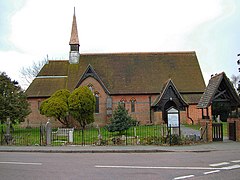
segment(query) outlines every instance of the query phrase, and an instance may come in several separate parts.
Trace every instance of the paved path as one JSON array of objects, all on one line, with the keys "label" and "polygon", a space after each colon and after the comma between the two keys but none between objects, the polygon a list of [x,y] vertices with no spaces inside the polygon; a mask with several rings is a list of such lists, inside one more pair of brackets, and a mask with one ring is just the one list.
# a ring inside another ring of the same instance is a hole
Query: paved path
[{"label": "paved path", "polygon": [[181,125],[181,129],[180,127],[182,135],[186,135],[184,136],[189,135],[195,135],[200,137],[200,130],[196,130],[191,128],[186,127],[183,125]]}]

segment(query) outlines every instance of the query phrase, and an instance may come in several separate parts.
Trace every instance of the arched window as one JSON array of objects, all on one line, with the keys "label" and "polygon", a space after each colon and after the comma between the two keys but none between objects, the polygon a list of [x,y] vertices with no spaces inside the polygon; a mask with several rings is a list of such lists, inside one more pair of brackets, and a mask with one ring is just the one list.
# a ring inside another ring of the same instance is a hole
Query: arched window
[{"label": "arched window", "polygon": [[133,98],[130,100],[131,106],[131,112],[135,112],[135,108],[136,100],[137,99]]},{"label": "arched window", "polygon": [[94,95],[95,93],[96,102],[95,109],[95,113],[99,113],[99,92],[95,92]]},{"label": "arched window", "polygon": [[126,101],[123,97],[120,101],[120,105],[121,105],[125,108]]}]

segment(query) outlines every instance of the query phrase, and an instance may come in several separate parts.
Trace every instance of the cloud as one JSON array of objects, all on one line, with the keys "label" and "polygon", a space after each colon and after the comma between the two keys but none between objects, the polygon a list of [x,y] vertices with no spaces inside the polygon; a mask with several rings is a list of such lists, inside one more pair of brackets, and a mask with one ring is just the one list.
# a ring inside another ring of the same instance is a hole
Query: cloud
[{"label": "cloud", "polygon": [[17,80],[19,79],[20,72],[19,74],[20,69],[19,68],[24,66],[28,66],[28,64],[33,62],[34,56],[28,54],[20,53],[12,50],[10,51],[0,51],[1,62],[0,71],[2,72],[6,72],[12,79]]},{"label": "cloud", "polygon": [[219,73],[223,71],[230,73],[234,73],[234,57],[236,54],[232,52],[234,48],[232,44],[233,43],[235,47],[234,40],[235,39],[231,39],[232,33],[230,29],[233,28],[227,23],[234,17],[234,13],[236,13],[236,5],[235,1],[228,0],[230,1],[219,1],[219,12],[217,16],[202,23],[196,28],[191,31],[186,38],[184,46],[188,48],[190,47],[194,49],[197,53],[198,57],[204,77],[205,81],[207,82],[211,76],[211,74]]},{"label": "cloud", "polygon": [[[40,1],[28,1],[24,8],[15,15],[12,21],[13,32],[11,38],[12,41],[17,47],[26,52],[33,52],[37,54],[47,54],[51,53],[56,54],[59,52],[68,51],[68,45],[70,33],[73,8],[75,4],[78,22],[80,41],[82,45],[82,50],[87,51],[94,49],[101,51],[132,51],[130,50],[142,51],[157,50],[160,46],[162,50],[179,49],[180,44],[186,34],[190,32],[201,24],[217,17],[221,11],[218,1],[200,1],[184,0],[180,1],[174,0],[162,1],[129,1],[123,0],[118,2],[105,0],[101,1],[94,0],[73,2],[74,1],[59,1],[53,0],[51,1],[44,0]],[[206,12],[206,2],[210,11]]]},{"label": "cloud", "polygon": [[25,0],[21,0],[15,1],[13,4],[10,0],[8,1],[0,1],[0,39],[0,50],[4,51],[7,50],[14,49],[14,45],[9,41],[9,37],[11,33],[11,19],[15,12],[16,13],[23,5]]},{"label": "cloud", "polygon": [[[76,6],[76,11],[80,43],[80,49],[82,53],[89,52],[126,52],[133,51],[137,52],[142,51],[181,51],[196,50],[201,65],[209,63],[209,67],[202,67],[204,76],[212,72],[211,63],[216,63],[211,61],[214,57],[212,49],[214,40],[210,41],[208,39],[213,37],[208,32],[213,28],[213,24],[217,26],[220,21],[227,17],[232,10],[233,0],[223,1],[225,0],[195,0],[151,0],[147,1],[143,0],[124,0],[120,1],[104,0],[80,0],[76,1],[72,0],[43,0],[39,1],[25,0],[22,7],[15,12],[11,19],[11,32],[7,38],[7,41],[14,45],[15,52],[11,51],[0,53],[0,59],[6,58],[6,62],[1,62],[1,66],[11,73],[17,72],[20,67],[32,65],[32,61],[38,61],[43,59],[48,54],[51,59],[68,59],[69,43],[73,11],[73,7]],[[17,64],[15,71],[9,62],[13,62]]]}]

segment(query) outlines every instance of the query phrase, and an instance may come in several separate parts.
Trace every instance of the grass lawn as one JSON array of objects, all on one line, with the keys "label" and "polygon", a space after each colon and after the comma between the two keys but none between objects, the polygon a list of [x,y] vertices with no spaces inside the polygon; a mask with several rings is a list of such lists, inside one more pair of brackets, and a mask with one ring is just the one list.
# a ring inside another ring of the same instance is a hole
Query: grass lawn
[{"label": "grass lawn", "polygon": [[[147,144],[146,140],[147,141],[151,141],[153,143],[160,140],[164,133],[165,135],[167,130],[165,126],[153,125],[148,126],[140,126],[132,127],[126,131],[121,135],[117,132],[109,132],[104,128],[100,128],[101,139],[103,140],[104,144],[112,145],[115,144],[114,139],[116,140],[122,139],[125,143],[130,144],[137,144],[137,140],[143,144]],[[27,146],[36,145],[40,145],[40,128],[21,128],[18,126],[14,126],[14,131],[10,131],[13,139],[12,144],[15,145],[23,145]],[[81,130],[74,129],[74,140],[73,144],[77,144],[96,145],[99,141],[99,137],[98,139],[99,134],[98,129],[94,128],[85,129],[83,134]],[[63,138],[53,139],[53,145],[61,145],[68,140],[67,137],[61,137]],[[4,143],[4,135],[6,132],[6,126],[1,126],[1,142]],[[53,129],[54,132],[57,129]]]},{"label": "grass lawn", "polygon": [[[164,135],[168,132],[166,126],[154,125],[150,125],[148,126],[140,126],[132,127],[125,132],[121,135],[117,132],[109,132],[104,128],[100,128],[100,132],[102,141],[101,140],[102,145],[112,145],[116,144],[116,141],[122,140],[126,144],[138,144],[139,141],[142,144],[160,144]],[[15,125],[13,133],[11,130],[11,134],[13,139],[12,144],[15,145],[23,145],[27,146],[36,145],[40,145],[40,128],[21,128]],[[83,134],[81,130],[74,129],[74,140],[73,144],[80,145],[84,144],[87,145],[95,145],[99,143],[99,134],[98,129],[94,128],[85,129]],[[62,145],[64,141],[67,142],[67,136],[59,139],[54,139],[52,145]],[[4,135],[6,131],[6,126],[0,126],[1,142],[4,142]],[[183,126],[197,130],[200,130],[200,125],[188,125],[186,124]],[[227,123],[223,121],[223,135],[227,137]],[[57,129],[53,129],[54,132]]]},{"label": "grass lawn", "polygon": [[[138,139],[143,141],[144,138],[149,137],[161,137],[164,131],[166,131],[163,126],[155,125],[151,125],[153,126],[140,126],[132,127],[123,133],[124,134],[120,134],[117,132],[108,132],[106,128],[100,128],[100,133],[103,141],[109,145],[114,144],[113,139],[116,138],[122,138],[127,139],[127,143],[131,144]],[[95,144],[99,141],[98,136],[99,134],[97,129],[96,128],[92,128],[84,131],[84,135],[81,130],[74,130],[74,144]]]},{"label": "grass lawn", "polygon": [[226,136],[227,138],[228,135],[227,122],[222,122],[223,126],[223,136]]},{"label": "grass lawn", "polygon": [[[14,126],[14,130],[11,130],[12,144],[15,145],[23,145],[27,146],[32,145],[39,145],[40,141],[40,128],[21,128],[17,126]],[[1,140],[2,144],[4,141],[4,135],[6,132],[6,128],[5,126],[1,126],[1,133],[0,131]]]}]

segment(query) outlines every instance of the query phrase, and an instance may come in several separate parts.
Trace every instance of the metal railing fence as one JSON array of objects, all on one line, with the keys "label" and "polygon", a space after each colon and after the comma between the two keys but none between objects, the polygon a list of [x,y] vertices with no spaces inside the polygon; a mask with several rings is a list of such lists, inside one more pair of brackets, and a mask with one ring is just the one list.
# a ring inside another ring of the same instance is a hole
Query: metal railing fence
[{"label": "metal railing fence", "polygon": [[[105,127],[99,128],[88,128],[84,130],[80,129],[74,129],[73,138],[73,142],[70,143],[68,137],[62,137],[54,138],[52,135],[52,145],[74,144],[75,145],[158,145],[166,143],[168,129],[167,129],[166,125],[147,125],[143,126],[138,126],[132,127],[125,131],[120,133],[118,132],[109,132]],[[0,144],[3,145],[29,146],[46,145],[46,141],[44,125],[37,128],[28,128],[14,127],[10,129],[10,133],[6,135],[6,126],[1,124],[0,129]],[[57,129],[52,129],[53,132]]]}]

